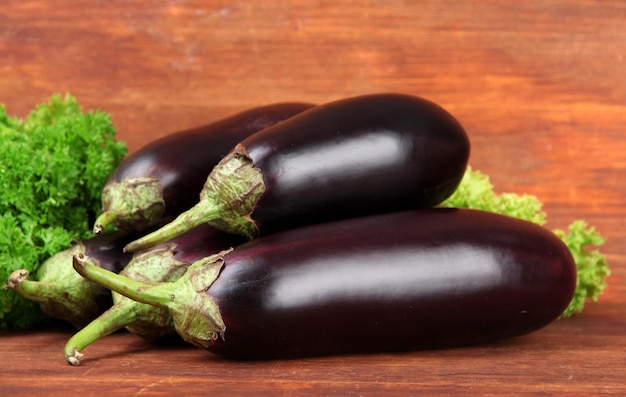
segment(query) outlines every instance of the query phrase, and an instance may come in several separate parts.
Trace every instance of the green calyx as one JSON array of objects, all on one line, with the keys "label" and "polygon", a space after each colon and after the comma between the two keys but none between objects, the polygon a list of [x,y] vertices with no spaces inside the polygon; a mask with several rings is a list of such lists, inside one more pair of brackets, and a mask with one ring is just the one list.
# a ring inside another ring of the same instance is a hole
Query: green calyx
[{"label": "green calyx", "polygon": [[93,265],[90,259],[84,255],[78,254],[74,256],[74,269],[84,277],[135,301],[167,309],[172,318],[176,332],[186,341],[199,347],[206,348],[212,345],[218,339],[223,336],[226,328],[217,305],[206,292],[219,275],[223,265],[223,257],[229,250],[209,256],[194,262],[180,278],[172,282],[149,282],[134,280],[123,275],[119,275]]},{"label": "green calyx", "polygon": [[[130,299],[119,293],[112,292],[113,306],[70,338],[65,347],[64,352],[66,361],[74,366],[79,365],[84,356],[82,350],[97,340],[122,328],[126,328],[130,332],[148,340],[157,340],[163,337],[176,333],[173,321],[167,309],[143,303]],[[131,261],[120,274],[125,277],[147,283],[175,281],[183,275],[190,264],[174,259],[175,244],[171,244],[135,255]],[[82,256],[89,267],[94,264],[92,259]]]},{"label": "green calyx", "polygon": [[12,273],[7,282],[5,289],[12,289],[19,295],[28,300],[39,303],[42,312],[50,317],[66,321],[79,328],[97,316],[98,308],[94,300],[99,286],[83,278],[75,272],[72,266],[72,258],[75,253],[85,253],[85,246],[79,243],[66,250],[62,251],[45,261],[40,267],[35,281],[28,279],[29,273],[26,269],[19,269]]},{"label": "green calyx", "polygon": [[207,348],[215,343],[219,337],[223,338],[226,328],[218,307],[206,291],[219,275],[223,265],[223,252],[214,256],[206,257],[192,264],[185,275],[179,281],[176,295],[172,295],[168,307],[172,316],[177,333],[186,341],[201,348]]},{"label": "green calyx", "polygon": [[238,145],[233,152],[217,165],[209,176],[200,194],[200,201],[219,203],[220,211],[220,216],[208,222],[211,226],[226,232],[244,236],[250,239],[257,237],[259,233],[258,227],[251,217],[253,211],[260,197],[266,191],[262,173],[259,169],[255,167],[242,146]]},{"label": "green calyx", "polygon": [[128,252],[133,252],[146,249],[168,241],[204,223],[208,223],[219,230],[252,238],[256,237],[259,233],[258,228],[251,215],[259,199],[265,190],[262,172],[254,166],[252,161],[245,152],[244,148],[239,145],[220,162],[211,172],[200,194],[200,200],[195,206],[179,215],[176,219],[157,230],[142,237],[128,244],[124,250]]},{"label": "green calyx", "polygon": [[110,225],[125,230],[142,230],[157,223],[165,211],[165,204],[163,196],[162,186],[158,179],[153,177],[141,177],[137,178],[126,178],[120,182],[108,183],[104,188],[102,194],[102,207],[103,211],[96,221],[93,228],[94,233],[101,233]]}]

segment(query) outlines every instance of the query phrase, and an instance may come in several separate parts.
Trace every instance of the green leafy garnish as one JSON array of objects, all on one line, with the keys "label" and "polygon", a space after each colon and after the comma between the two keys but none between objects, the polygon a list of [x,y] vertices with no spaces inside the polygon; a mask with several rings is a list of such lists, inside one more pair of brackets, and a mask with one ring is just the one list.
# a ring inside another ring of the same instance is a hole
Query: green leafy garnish
[{"label": "green leafy garnish", "polygon": [[[0,105],[0,225],[0,283],[7,280],[12,272],[18,269],[27,269],[31,275],[35,275],[40,263],[52,255],[70,246],[73,239],[82,239],[91,236],[91,223],[100,209],[100,197],[102,189],[108,178],[124,157],[127,151],[126,144],[115,139],[115,130],[108,115],[100,111],[83,112],[75,98],[69,95],[54,95],[45,103],[38,105],[24,120],[6,115],[5,105]],[[46,322],[46,318],[41,312],[37,304],[23,299],[12,291],[0,290],[0,328],[23,328]]]},{"label": "green leafy garnish", "polygon": [[555,234],[561,238],[569,248],[572,253],[577,265],[577,284],[574,297],[571,303],[562,315],[562,317],[568,317],[582,311],[584,306],[584,302],[588,299],[596,302],[604,291],[607,285],[606,280],[610,273],[605,257],[598,249],[585,249],[593,246],[598,247],[605,243],[605,239],[592,227],[588,226],[586,222],[582,220],[577,220],[569,225],[567,234],[563,231],[558,229],[554,230]]},{"label": "green leafy garnish", "polygon": [[[576,220],[569,225],[567,234],[561,230],[555,228],[554,233],[562,239],[570,250],[575,260],[577,268],[577,284],[574,296],[568,307],[560,317],[567,317],[582,312],[587,298],[596,302],[606,287],[606,278],[610,272],[605,256],[598,250],[590,247],[599,247],[606,241],[595,229],[582,220]],[[513,193],[496,193],[487,175],[468,167],[461,183],[455,192],[442,204],[449,207],[460,208],[470,208],[488,211],[526,220],[541,225],[546,224],[546,214],[542,209],[542,204],[536,196],[530,195],[520,195]]]}]

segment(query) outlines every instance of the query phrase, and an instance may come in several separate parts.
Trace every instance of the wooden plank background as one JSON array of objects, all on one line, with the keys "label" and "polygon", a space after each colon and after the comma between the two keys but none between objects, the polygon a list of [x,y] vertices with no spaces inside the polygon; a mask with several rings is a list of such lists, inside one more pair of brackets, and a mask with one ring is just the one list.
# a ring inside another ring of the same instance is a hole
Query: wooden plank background
[{"label": "wooden plank background", "polygon": [[62,349],[72,330],[66,329],[0,333],[0,353],[7,361],[0,382],[1,395],[64,395],[68,393],[126,395],[208,394],[215,395],[363,395],[454,394],[463,395],[564,393],[590,395],[626,393],[626,186],[626,2],[577,0],[509,1],[338,1],[96,0],[66,0],[62,2],[28,0],[3,0],[0,15],[0,100],[11,114],[21,116],[56,92],[71,92],[85,108],[99,108],[111,114],[119,135],[133,152],[156,137],[216,120],[252,106],[287,100],[323,102],[347,96],[388,91],[418,94],[441,104],[461,121],[472,139],[471,165],[489,174],[498,190],[536,194],[544,201],[550,228],[567,226],[573,219],[584,218],[609,239],[604,248],[613,272],[605,296],[579,316],[553,324],[533,335],[488,346],[394,355],[339,357],[256,363],[229,363],[182,343],[156,347],[124,332],[108,337],[88,348],[85,365],[74,369],[63,362]]}]

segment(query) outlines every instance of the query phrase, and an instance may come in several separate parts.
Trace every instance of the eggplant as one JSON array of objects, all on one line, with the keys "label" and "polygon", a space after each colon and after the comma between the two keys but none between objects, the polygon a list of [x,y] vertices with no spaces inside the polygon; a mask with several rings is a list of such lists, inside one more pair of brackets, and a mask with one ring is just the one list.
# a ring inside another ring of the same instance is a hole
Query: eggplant
[{"label": "eggplant", "polygon": [[466,169],[470,148],[468,136],[457,120],[440,106],[423,98],[399,94],[373,94],[339,100],[309,109],[281,123],[258,132],[241,141],[210,173],[196,205],[165,226],[127,245],[126,250],[133,251],[148,248],[205,222],[219,229],[251,238],[309,224],[387,212],[435,206],[452,194],[460,182]]},{"label": "eggplant", "polygon": [[154,285],[136,282],[91,265],[88,258],[78,254],[74,259],[74,268],[85,277],[138,301],[168,308],[178,333],[188,342],[228,358],[245,360],[307,357],[320,355],[392,352],[443,348],[482,344],[523,335],[540,329],[559,317],[573,297],[576,283],[576,269],[573,257],[564,242],[547,229],[527,221],[479,210],[447,208],[434,208],[370,216],[314,225],[265,236],[195,262],[177,282]]},{"label": "eggplant", "polygon": [[123,247],[129,242],[136,238],[136,234],[119,231],[104,233],[82,241],[74,242],[71,247],[52,256],[42,263],[35,275],[35,280],[28,280],[29,272],[24,269],[19,269],[13,272],[7,281],[6,288],[12,289],[23,298],[39,303],[42,312],[52,318],[67,322],[79,329],[110,307],[112,303],[111,295],[109,291],[83,278],[75,272],[72,266],[72,257],[77,252],[90,256],[100,266],[108,270],[118,273],[127,265],[133,254],[123,253]]},{"label": "eggplant", "polygon": [[[242,243],[243,237],[223,233],[207,225],[202,225],[168,242],[136,254],[119,274],[132,279],[147,282],[169,282],[174,281],[184,274],[190,264],[211,253],[217,252]],[[176,334],[172,319],[167,309],[136,302],[120,294],[112,292],[113,304],[110,308],[88,324],[68,340],[64,349],[64,354],[67,362],[73,365],[79,365],[84,356],[82,350],[97,340],[123,328],[144,339],[155,342]]]},{"label": "eggplant", "polygon": [[109,178],[102,192],[102,205],[103,211],[95,221],[94,232],[99,234],[110,224],[119,229],[132,230],[143,230],[154,225],[163,218],[170,219],[194,205],[208,173],[232,148],[239,141],[256,132],[280,122],[314,106],[307,103],[277,103],[248,110],[204,126],[171,134],[154,141],[127,157]]}]

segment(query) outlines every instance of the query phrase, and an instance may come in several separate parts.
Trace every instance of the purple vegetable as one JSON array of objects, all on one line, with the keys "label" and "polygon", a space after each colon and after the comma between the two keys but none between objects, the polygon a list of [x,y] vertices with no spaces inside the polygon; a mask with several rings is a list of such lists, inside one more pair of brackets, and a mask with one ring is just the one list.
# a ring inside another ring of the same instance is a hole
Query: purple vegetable
[{"label": "purple vegetable", "polygon": [[437,208],[365,217],[310,226],[258,238],[234,249],[195,262],[177,282],[146,285],[91,266],[89,259],[79,255],[74,258],[74,266],[81,274],[132,299],[169,309],[178,333],[189,342],[223,356],[238,359],[270,359],[334,354],[403,351],[470,345],[523,335],[541,328],[558,318],[573,297],[576,283],[576,268],[571,253],[562,241],[548,230],[530,222],[479,210]]},{"label": "purple vegetable", "polygon": [[456,119],[438,105],[418,97],[396,94],[378,94],[348,98],[312,108],[281,123],[252,135],[242,141],[211,172],[200,196],[200,202],[172,222],[128,245],[125,250],[136,251],[167,240],[205,222],[219,229],[253,238],[257,236],[308,224],[346,218],[436,205],[452,194],[462,179],[467,163],[470,147],[467,135]]},{"label": "purple vegetable", "polygon": [[122,229],[133,230],[141,230],[153,225],[163,218],[170,219],[195,204],[207,176],[213,168],[232,148],[236,143],[254,133],[291,117],[314,106],[306,103],[278,103],[248,110],[202,127],[175,133],[154,141],[126,158],[109,179],[102,193],[102,202],[103,212],[95,222],[94,232],[100,233],[110,224]]}]

